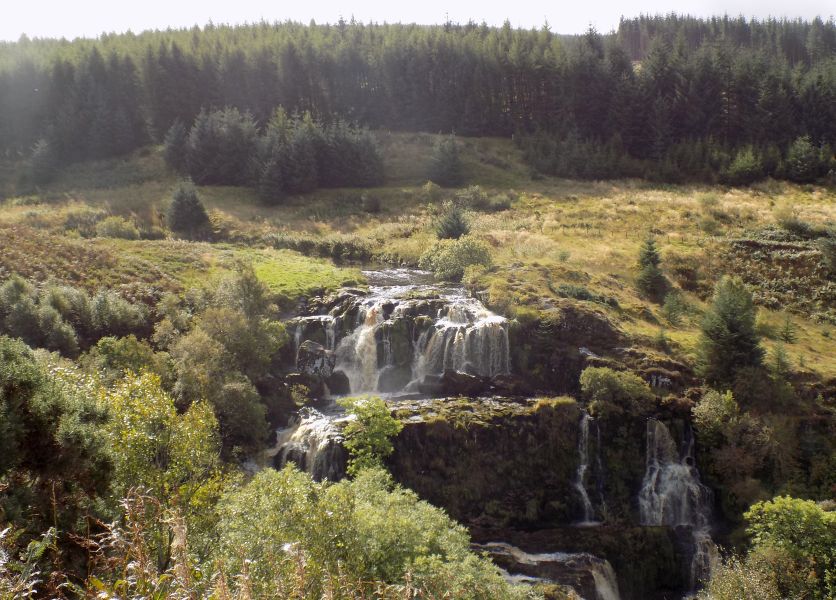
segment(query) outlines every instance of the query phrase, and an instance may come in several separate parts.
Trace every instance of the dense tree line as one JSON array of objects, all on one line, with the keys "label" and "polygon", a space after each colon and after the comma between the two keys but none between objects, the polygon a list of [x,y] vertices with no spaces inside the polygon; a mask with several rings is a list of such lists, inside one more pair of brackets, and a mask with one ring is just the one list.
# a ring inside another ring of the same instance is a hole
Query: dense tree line
[{"label": "dense tree line", "polygon": [[320,187],[347,187],[372,186],[381,183],[383,176],[383,163],[376,142],[368,132],[338,120],[331,123],[315,122],[310,113],[290,117],[280,106],[260,134],[251,115],[230,107],[212,112],[201,111],[189,131],[177,120],[165,136],[165,159],[170,166],[188,175],[196,183],[204,185],[254,185],[266,201],[274,201],[287,193],[305,193]]},{"label": "dense tree line", "polygon": [[[251,115],[254,125],[263,132],[279,105],[292,115],[310,113],[316,122],[329,123],[344,119],[372,127],[479,135],[545,132],[559,160],[576,162],[571,167],[537,164],[542,170],[592,176],[615,165],[620,174],[642,174],[632,161],[650,161],[695,177],[729,168],[736,159],[743,171],[750,150],[763,173],[774,171],[796,139],[807,139],[817,151],[836,142],[836,24],[832,21],[751,21],[729,18],[704,20],[672,16],[623,21],[615,34],[603,36],[593,31],[576,38],[557,37],[546,27],[533,31],[468,23],[429,27],[413,25],[370,25],[341,21],[334,25],[268,24],[104,36],[96,41],[25,40],[0,46],[0,143],[5,154],[28,155],[37,147],[39,164],[124,153],[152,139],[160,141],[178,121],[187,129],[202,112],[232,107]],[[563,151],[560,146],[581,147],[580,157]]]}]

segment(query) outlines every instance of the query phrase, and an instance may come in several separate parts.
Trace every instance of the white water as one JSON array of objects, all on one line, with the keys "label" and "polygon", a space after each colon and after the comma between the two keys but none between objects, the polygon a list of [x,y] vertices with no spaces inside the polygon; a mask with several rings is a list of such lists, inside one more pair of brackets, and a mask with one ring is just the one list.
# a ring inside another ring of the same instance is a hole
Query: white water
[{"label": "white water", "polygon": [[[372,280],[383,284],[370,286],[370,293],[356,300],[357,315],[354,329],[338,340],[334,323],[338,315],[306,316],[298,320],[294,340],[297,349],[302,342],[304,327],[312,321],[321,321],[326,329],[327,347],[336,351],[336,370],[344,372],[349,380],[351,393],[380,393],[380,375],[388,368],[408,369],[402,390],[415,391],[420,381],[427,375],[440,375],[446,370],[454,370],[485,377],[492,377],[510,372],[510,358],[507,319],[491,312],[459,286],[434,287],[421,283],[408,285],[409,278],[426,279],[428,274],[400,269],[379,272],[363,272]],[[411,359],[407,365],[396,365],[391,336],[392,328],[404,321],[413,333],[411,343]],[[423,318],[429,319],[429,323],[422,323]]]},{"label": "white water", "polygon": [[580,421],[578,448],[579,462],[575,480],[573,483],[581,499],[583,511],[583,517],[579,525],[591,525],[596,524],[595,519],[595,511],[586,489],[586,476],[589,465],[589,426],[591,418],[587,412],[584,412]]},{"label": "white water", "polygon": [[711,516],[713,497],[711,490],[700,482],[699,474],[694,461],[693,438],[689,437],[686,448],[681,453],[665,424],[655,419],[649,419],[647,425],[647,443],[646,470],[639,496],[640,517],[643,525],[679,527],[688,529],[692,538],[693,554],[690,566],[690,583],[692,590],[710,576],[713,564],[717,561],[717,551],[711,539]]},{"label": "white water", "polygon": [[324,413],[308,408],[291,420],[287,427],[278,431],[276,444],[266,455],[275,459],[276,466],[281,466],[293,461],[316,480],[336,480],[342,477],[338,456],[341,451],[342,436],[337,425],[338,421],[349,419],[345,415]]},{"label": "white water", "polygon": [[[545,565],[551,563],[565,567],[570,571],[588,572],[594,581],[595,597],[586,600],[620,600],[617,578],[614,570],[608,561],[587,553],[528,553],[512,545],[502,542],[492,542],[478,547],[490,554],[509,558],[518,565],[524,565],[534,567]],[[514,574],[505,569],[509,581],[520,582],[552,582],[568,585],[564,582],[523,574]]]}]

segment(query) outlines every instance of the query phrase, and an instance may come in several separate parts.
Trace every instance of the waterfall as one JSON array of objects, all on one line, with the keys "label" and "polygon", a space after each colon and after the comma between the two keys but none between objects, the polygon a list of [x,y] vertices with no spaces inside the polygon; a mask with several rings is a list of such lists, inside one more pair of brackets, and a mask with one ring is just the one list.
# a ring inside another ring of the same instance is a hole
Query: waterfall
[{"label": "waterfall", "polygon": [[341,479],[344,475],[346,458],[342,443],[342,437],[336,423],[342,416],[335,412],[335,407],[332,407],[332,412],[328,414],[309,408],[302,409],[299,414],[293,417],[287,427],[278,431],[276,445],[266,454],[273,459],[275,468],[280,468],[292,461],[301,469],[310,474],[312,478],[318,481],[326,479],[333,481]]},{"label": "waterfall", "polygon": [[[329,314],[299,317],[295,319],[294,344],[297,350],[306,339],[313,339],[336,353],[335,371],[346,373],[352,393],[386,393],[417,390],[419,384],[426,376],[439,376],[449,369],[487,378],[510,373],[510,352],[507,319],[491,312],[479,300],[470,297],[461,286],[432,287],[424,284],[403,284],[410,274],[406,269],[367,273],[370,280],[374,277],[388,285],[372,285],[367,296],[350,296],[332,308]],[[415,277],[420,280],[428,275],[416,272]]]},{"label": "waterfall", "polygon": [[686,445],[681,453],[665,424],[655,419],[649,419],[647,425],[647,443],[646,470],[639,496],[641,524],[655,526],[667,526],[686,530],[690,535],[693,552],[690,563],[689,578],[692,589],[708,578],[717,556],[716,549],[711,539],[711,514],[713,502],[712,490],[700,482],[694,458],[694,441],[691,435],[686,436]]},{"label": "waterfall", "polygon": [[489,377],[510,373],[510,359],[507,320],[489,311],[475,298],[456,297],[441,309],[433,327],[422,335],[416,345],[416,356],[413,365],[413,379],[418,380],[428,374],[438,374],[449,369]]},{"label": "waterfall", "polygon": [[595,511],[586,489],[586,475],[589,465],[589,435],[591,416],[584,410],[580,423],[578,446],[579,463],[574,483],[574,486],[578,492],[581,500],[583,512],[583,517],[579,525],[593,525],[598,523],[595,520]]},{"label": "waterfall", "polygon": [[580,595],[589,600],[621,600],[616,575],[609,561],[600,558],[588,553],[528,553],[512,545],[502,542],[492,542],[482,545],[476,545],[475,548],[488,553],[509,581],[517,583],[555,583],[571,587]]}]

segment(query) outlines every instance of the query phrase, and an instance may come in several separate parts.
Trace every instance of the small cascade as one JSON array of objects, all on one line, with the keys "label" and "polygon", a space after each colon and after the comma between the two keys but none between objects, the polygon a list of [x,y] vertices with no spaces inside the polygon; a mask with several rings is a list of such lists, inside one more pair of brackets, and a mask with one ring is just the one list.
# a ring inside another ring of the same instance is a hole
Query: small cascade
[{"label": "small cascade", "polygon": [[644,525],[659,526],[669,526],[686,532],[690,535],[693,552],[691,559],[689,577],[692,590],[701,582],[707,579],[717,558],[716,549],[711,539],[711,516],[713,501],[712,491],[700,482],[694,458],[694,441],[692,435],[687,435],[682,451],[678,448],[665,424],[655,419],[649,419],[647,425],[647,447],[646,470],[639,496],[640,519]]},{"label": "small cascade", "polygon": [[418,380],[429,374],[438,374],[450,369],[476,375],[492,377],[510,372],[510,362],[507,320],[489,311],[477,299],[458,297],[442,308],[432,328],[422,334],[415,346],[416,355],[413,365],[413,379]]},{"label": "small cascade", "polygon": [[477,550],[487,552],[509,581],[517,583],[550,583],[568,586],[585,600],[621,600],[615,571],[608,561],[587,553],[528,553],[512,545],[502,542],[493,542],[476,546]]},{"label": "small cascade", "polygon": [[[493,313],[459,286],[434,286],[424,283],[429,274],[399,269],[365,273],[370,281],[380,285],[371,285],[369,294],[362,296],[355,293],[329,308],[329,314],[298,317],[289,323],[295,324],[294,341],[298,361],[298,350],[306,340],[311,340],[334,352],[336,359],[334,370],[346,374],[352,394],[414,392],[427,376],[440,376],[446,371],[456,371],[484,378],[490,378],[510,373],[510,352],[507,319]],[[408,283],[412,277],[417,283]]]},{"label": "small cascade", "polygon": [[578,525],[593,525],[598,523],[595,520],[595,510],[586,489],[586,477],[589,466],[589,440],[590,422],[592,419],[588,413],[584,410],[580,423],[578,445],[579,464],[575,480],[573,483],[580,497],[583,511],[582,521]]},{"label": "small cascade", "polygon": [[292,461],[301,469],[310,474],[313,479],[320,481],[327,479],[333,482],[340,479],[345,475],[346,457],[342,444],[342,437],[336,424],[339,419],[346,417],[337,413],[332,406],[332,412],[325,413],[309,408],[302,409],[299,414],[293,417],[287,427],[277,432],[277,440],[273,449],[268,452],[268,457],[272,457],[275,468],[279,469]]}]

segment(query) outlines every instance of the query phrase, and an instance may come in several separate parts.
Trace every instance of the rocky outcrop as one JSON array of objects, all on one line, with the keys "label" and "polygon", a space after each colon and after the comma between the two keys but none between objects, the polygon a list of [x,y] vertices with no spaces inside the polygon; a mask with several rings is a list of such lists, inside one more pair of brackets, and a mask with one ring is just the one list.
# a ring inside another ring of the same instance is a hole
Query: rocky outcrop
[{"label": "rocky outcrop", "polygon": [[565,300],[550,310],[541,311],[536,319],[522,323],[511,329],[511,341],[513,372],[523,377],[533,387],[547,393],[578,394],[580,373],[588,366],[612,366],[612,349],[620,345],[624,338],[617,328],[603,312],[570,300]]},{"label": "rocky outcrop", "polygon": [[330,377],[333,373],[336,362],[336,357],[333,352],[328,351],[322,344],[309,340],[305,340],[300,346],[297,352],[297,368],[300,372],[326,379]]},{"label": "rocky outcrop", "polygon": [[[584,554],[609,561],[617,577],[619,594],[622,600],[659,600],[680,597],[687,583],[683,578],[680,566],[687,558],[678,544],[675,533],[667,528],[619,526],[582,527],[564,527],[544,529],[534,531],[503,528],[498,529],[475,526],[470,529],[473,541],[479,544],[487,544],[500,540],[535,556],[554,553]],[[570,583],[586,598],[596,598],[593,585],[588,576],[589,566],[581,560],[568,564],[545,560],[537,564],[521,565],[512,557],[496,560],[501,567],[536,577]]]}]

